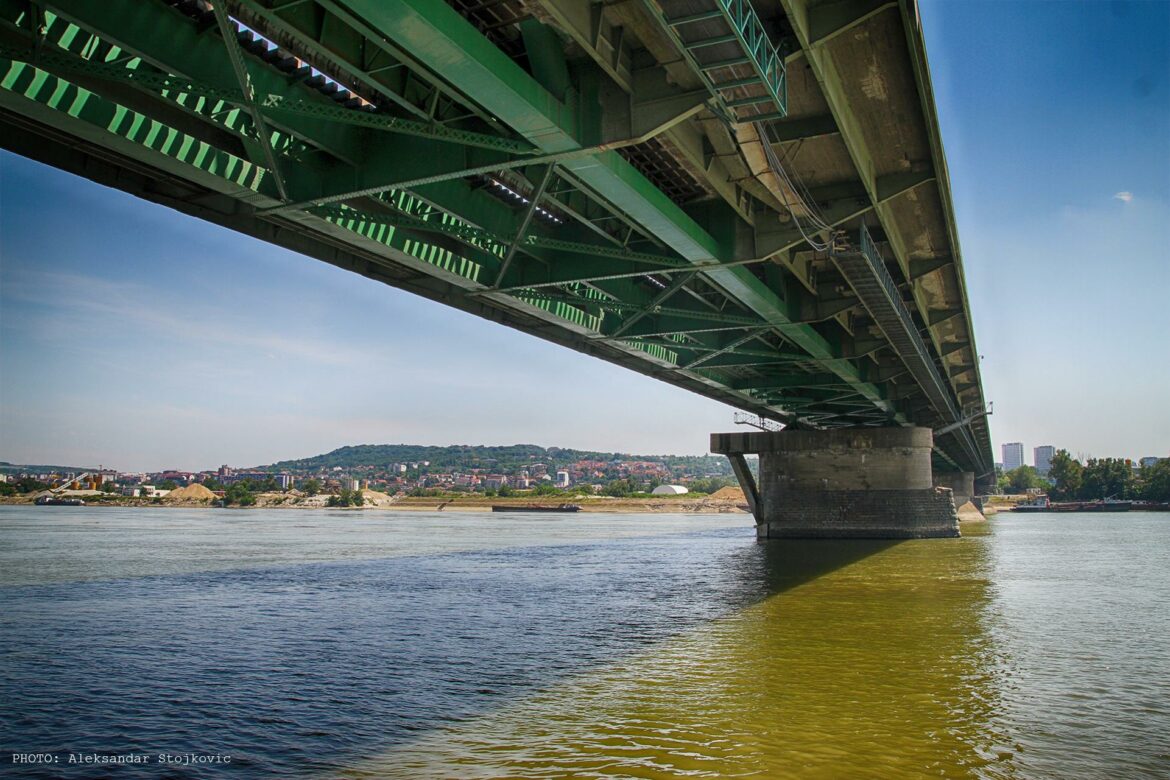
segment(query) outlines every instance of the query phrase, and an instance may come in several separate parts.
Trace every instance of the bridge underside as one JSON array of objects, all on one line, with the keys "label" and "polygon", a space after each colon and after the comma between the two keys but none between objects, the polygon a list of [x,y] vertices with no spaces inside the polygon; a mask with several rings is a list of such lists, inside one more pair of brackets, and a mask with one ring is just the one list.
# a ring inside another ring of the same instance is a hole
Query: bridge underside
[{"label": "bridge underside", "polygon": [[610,5],[569,0],[106,0],[0,0],[0,116],[4,148],[801,429],[920,426],[935,429],[935,466],[983,475],[992,467],[983,396],[921,33],[914,4],[857,0],[642,0]]}]

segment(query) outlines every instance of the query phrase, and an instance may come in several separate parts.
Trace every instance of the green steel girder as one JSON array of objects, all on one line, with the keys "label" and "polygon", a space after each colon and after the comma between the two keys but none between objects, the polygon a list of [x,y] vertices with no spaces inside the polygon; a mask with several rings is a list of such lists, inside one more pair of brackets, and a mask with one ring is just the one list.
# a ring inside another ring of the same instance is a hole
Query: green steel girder
[{"label": "green steel girder", "polygon": [[[663,255],[622,250],[601,245],[553,239],[533,233],[528,233],[514,243],[517,248],[551,262],[555,257],[547,252],[555,252],[571,256],[573,269],[580,270],[612,271],[616,267],[622,270],[618,277],[638,276],[656,272],[690,270],[690,266],[675,258]],[[467,224],[444,219],[445,213],[434,211],[430,219],[404,211],[397,213],[374,213],[370,211],[338,206],[328,206],[312,210],[317,214],[351,219],[355,218],[373,224],[410,228],[420,231],[448,235],[465,243],[502,256],[513,241],[504,234]],[[510,279],[518,279],[517,286],[502,288],[503,292],[532,288],[525,285],[520,275],[514,272]],[[578,281],[576,278],[549,282],[541,275],[541,281],[530,286],[561,285]],[[590,262],[584,258],[599,257],[605,262]],[[628,270],[639,264],[640,270]],[[526,270],[537,267],[525,264]]]},{"label": "green steel girder", "polygon": [[[710,334],[734,332],[738,333],[747,330],[751,326],[739,324],[723,324],[709,321],[702,325],[691,319],[672,318],[662,314],[653,314],[632,326],[621,338],[614,341],[684,335],[695,338]],[[609,340],[603,333],[599,338]]]},{"label": "green steel girder", "polygon": [[[719,352],[719,356],[712,359],[713,367],[719,367],[718,361],[723,359],[743,361],[749,358],[776,363],[792,364],[808,360],[807,356],[786,356],[782,353],[763,349],[751,349],[737,348],[732,350],[698,343],[662,340],[649,337],[638,337],[635,341],[698,355]],[[626,342],[633,342],[635,337],[627,336],[620,340]],[[679,367],[684,370],[691,370],[686,364]],[[764,365],[758,361],[746,365]],[[729,362],[727,366],[745,365]],[[693,370],[698,370],[702,367],[697,367]]]},{"label": "green steel girder", "polygon": [[[244,2],[229,2],[230,10],[238,17],[243,16],[254,28],[256,20],[261,20],[266,29],[275,30],[278,34],[291,35],[313,27],[319,34],[302,36],[308,51],[318,58],[325,57],[337,67],[340,75],[369,94],[379,96],[393,103],[420,120],[430,120],[428,112],[404,96],[407,72],[398,62],[378,64],[366,52],[365,41],[354,41],[352,36],[337,37],[327,42],[318,39],[341,25],[328,25],[322,17],[323,10],[311,3],[287,3],[278,9],[271,9],[262,3]],[[357,67],[345,56],[346,50],[356,45],[357,59],[366,61]],[[377,66],[382,77],[368,72]]]},{"label": "green steel girder", "polygon": [[682,368],[689,370],[693,370],[703,366],[709,366],[711,361],[726,354],[735,352],[744,345],[758,338],[771,329],[769,328],[757,328],[735,339],[714,351],[697,357],[685,364]]},{"label": "green steel girder", "polygon": [[207,143],[168,127],[142,114],[108,102],[96,94],[25,63],[0,58],[0,108],[51,126],[68,124],[73,135],[136,159],[149,158],[151,164],[177,177],[192,180],[213,191],[230,195],[243,202],[263,206],[277,202],[278,195],[266,171],[250,161],[212,147]]},{"label": "green steel girder", "polygon": [[[530,144],[505,137],[452,128],[440,124],[421,122],[369,111],[342,107],[323,98],[315,100],[295,99],[280,94],[257,93],[257,103],[265,114],[273,113],[312,118],[388,132],[411,135],[464,146],[482,148],[510,154],[534,154],[534,149]],[[205,84],[189,79],[143,68],[132,68],[123,63],[93,60],[42,50],[35,60],[38,66],[58,74],[88,76],[122,82],[155,94],[180,94],[220,101],[242,106],[247,102],[239,89]],[[0,55],[10,59],[26,59],[31,55],[27,47],[0,46]]]},{"label": "green steel girder", "polygon": [[[610,266],[595,269],[591,274],[587,268],[575,265],[567,268],[553,267],[542,270],[548,277],[540,281],[517,282],[514,286],[500,288],[504,291],[510,291],[514,289],[527,289],[578,283],[588,283],[619,279],[634,278],[643,276],[652,271],[657,274],[665,275],[690,274],[696,270],[694,264],[676,265],[661,264],[658,269],[650,269],[629,264],[625,271],[619,266]],[[752,259],[722,264],[707,264],[699,266],[700,270],[718,266],[729,267],[760,264],[764,260]]]},{"label": "green steel girder", "polygon": [[[201,33],[194,24],[160,3],[137,0],[104,0],[100,4],[84,0],[52,0],[52,10],[86,29],[97,32],[105,39],[128,52],[138,55],[157,68],[202,84],[217,85],[235,85],[235,77],[230,64],[223,55],[223,42],[215,35]],[[269,124],[304,139],[340,158],[355,164],[364,159],[364,149],[352,127],[333,121],[300,115],[279,118],[269,117]],[[274,69],[257,68],[251,71],[254,87],[258,93],[296,100],[304,99],[305,89]],[[116,25],[109,24],[112,19],[118,20]]]},{"label": "green steel girder", "polygon": [[368,90],[372,90],[423,121],[450,122],[468,113],[488,127],[498,127],[498,123],[463,96],[453,94],[414,62],[407,51],[362,23],[332,0],[317,0],[313,3],[291,2],[277,5],[271,0],[230,0],[232,8],[251,22],[254,18],[281,36],[293,38],[316,58],[322,58],[336,67],[345,78]]},{"label": "green steel girder", "polygon": [[[555,98],[447,5],[423,0],[339,0],[345,7],[392,39],[411,40],[414,58],[463,93],[474,95],[481,106],[546,153],[574,151],[587,146],[577,136],[581,113],[572,93],[566,103]],[[697,264],[734,259],[732,245],[719,243],[615,152],[567,161],[563,166],[594,192],[630,216],[687,260]],[[790,322],[783,303],[767,286],[743,268],[731,267],[704,272],[719,287],[777,328],[789,340],[807,350],[813,358],[857,388],[878,407],[892,412],[880,389],[861,380],[857,366],[837,355],[832,345],[812,327]],[[583,108],[591,103],[586,95],[578,101]]]},{"label": "green steel girder", "polygon": [[629,331],[639,321],[649,315],[662,310],[661,307],[685,285],[690,282],[696,272],[692,271],[678,276],[667,286],[635,312],[626,318],[618,328],[608,334],[612,338],[618,338],[624,333]]},{"label": "green steel girder", "polygon": [[[758,321],[754,319],[693,310],[659,306],[649,318],[660,324],[669,319],[672,324],[684,328],[701,327],[712,324],[734,328],[748,327],[756,325]],[[525,300],[544,300],[569,302],[581,305],[595,306],[600,309],[620,313],[638,314],[645,305],[609,298],[584,299],[578,296],[547,291],[534,291],[521,294]],[[681,330],[672,332],[685,332]]]},{"label": "green steel girder", "polygon": [[[672,266],[667,270],[675,270],[680,262],[664,256],[644,254],[605,246],[581,244],[529,234],[517,245],[542,263],[516,263],[509,277],[514,280],[536,273],[541,279],[545,278],[541,269],[571,260],[575,274],[595,269],[595,273],[612,269],[615,260],[621,260],[626,268],[630,262],[647,262],[640,275],[644,275],[670,262]],[[479,247],[495,256],[495,260],[489,259],[489,267],[495,267],[494,263],[504,254],[507,241],[503,236],[452,219],[438,211],[421,224],[417,217],[399,217],[375,215],[355,210],[326,207],[319,212],[359,221],[363,226],[386,225],[405,226],[431,232],[445,233],[469,245]],[[645,293],[635,288],[608,289],[613,296],[626,299],[637,305],[644,303]],[[491,290],[470,290],[471,295],[487,295]],[[506,291],[526,295],[525,288],[510,288]],[[610,259],[606,261],[591,259],[590,254]],[[698,314],[709,317],[712,313],[701,309]],[[633,274],[622,274],[627,278]]]},{"label": "green steel girder", "polygon": [[783,375],[764,376],[734,381],[729,385],[736,390],[780,390],[794,388],[835,388],[844,385],[838,376],[831,374],[812,374],[804,375],[787,373]]}]

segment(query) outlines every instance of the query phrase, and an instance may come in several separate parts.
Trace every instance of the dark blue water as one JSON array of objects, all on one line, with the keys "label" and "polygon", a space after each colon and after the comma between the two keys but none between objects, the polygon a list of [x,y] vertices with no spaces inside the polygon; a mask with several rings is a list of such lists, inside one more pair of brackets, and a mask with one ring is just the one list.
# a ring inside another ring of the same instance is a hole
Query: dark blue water
[{"label": "dark blue water", "polygon": [[[677,533],[541,546],[539,526],[528,524],[527,546],[334,563],[316,563],[5,587],[0,639],[3,684],[0,693],[0,749],[6,760],[12,752],[52,753],[65,763],[69,753],[230,755],[230,765],[118,767],[119,773],[153,777],[267,777],[320,772],[384,750],[423,731],[458,722],[580,669],[606,662],[760,598],[763,580],[750,526],[674,529]],[[24,777],[105,777],[110,766],[22,767]]]}]

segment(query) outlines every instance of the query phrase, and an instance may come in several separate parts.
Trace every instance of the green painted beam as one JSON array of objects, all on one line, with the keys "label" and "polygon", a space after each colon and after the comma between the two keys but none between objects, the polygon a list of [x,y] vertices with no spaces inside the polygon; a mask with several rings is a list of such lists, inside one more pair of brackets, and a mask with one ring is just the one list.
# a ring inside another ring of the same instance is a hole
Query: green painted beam
[{"label": "green painted beam", "polygon": [[[736,390],[777,390],[793,388],[801,388],[838,387],[842,385],[840,378],[831,374],[787,374],[783,375],[755,377],[734,381],[729,386]],[[867,400],[862,402],[868,404]]]},{"label": "green painted beam", "polygon": [[[413,57],[465,94],[473,95],[480,105],[546,153],[572,151],[588,145],[576,136],[579,127],[588,133],[599,118],[588,115],[589,97],[562,102],[552,95],[449,6],[424,0],[337,0],[344,6],[392,40],[410,40]],[[689,261],[701,264],[735,259],[732,243],[721,244],[615,152],[567,161],[563,166],[594,192],[625,213]],[[734,267],[706,272],[708,278],[771,324],[827,367],[858,388],[877,406],[892,412],[880,389],[861,380],[857,367],[838,356],[828,341],[811,326],[792,323],[780,298],[746,269]]]}]

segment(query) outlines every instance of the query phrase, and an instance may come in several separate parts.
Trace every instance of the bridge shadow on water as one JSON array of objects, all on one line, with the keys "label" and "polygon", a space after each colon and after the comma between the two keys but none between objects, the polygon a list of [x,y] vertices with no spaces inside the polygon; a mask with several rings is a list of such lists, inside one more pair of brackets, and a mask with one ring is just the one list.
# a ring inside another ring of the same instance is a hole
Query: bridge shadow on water
[{"label": "bridge shadow on water", "polygon": [[875,539],[770,539],[758,541],[757,547],[761,568],[761,597],[766,598],[799,586],[889,549],[905,541],[900,539],[887,540]]},{"label": "bridge shadow on water", "polygon": [[[855,540],[745,540],[745,528],[725,528],[696,533],[338,563],[8,588],[0,644],[7,675],[0,687],[0,746],[4,751],[231,753],[232,764],[162,771],[157,765],[119,771],[126,777],[260,777],[323,772],[481,715],[572,676],[616,661],[890,548],[898,542]],[[101,766],[22,769],[27,777],[103,777]]]}]

